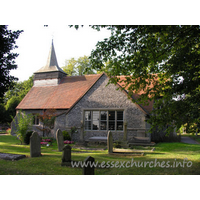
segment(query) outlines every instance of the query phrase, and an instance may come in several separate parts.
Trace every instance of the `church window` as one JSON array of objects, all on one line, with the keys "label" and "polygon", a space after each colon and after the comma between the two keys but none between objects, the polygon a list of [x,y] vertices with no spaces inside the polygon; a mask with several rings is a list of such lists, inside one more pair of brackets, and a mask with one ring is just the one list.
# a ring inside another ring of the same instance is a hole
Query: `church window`
[{"label": "church window", "polygon": [[123,110],[95,110],[87,111],[87,109],[84,113],[84,122],[85,130],[106,130],[106,131],[110,130],[119,131],[123,131],[123,128],[124,114]]},{"label": "church window", "polygon": [[33,125],[39,125],[39,117],[37,115],[33,115]]}]

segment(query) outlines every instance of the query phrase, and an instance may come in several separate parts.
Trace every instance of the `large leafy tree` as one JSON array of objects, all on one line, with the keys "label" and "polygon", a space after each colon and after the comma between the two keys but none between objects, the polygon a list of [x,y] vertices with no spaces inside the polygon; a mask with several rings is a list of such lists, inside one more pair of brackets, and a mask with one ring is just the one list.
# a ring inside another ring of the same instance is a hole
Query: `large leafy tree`
[{"label": "large leafy tree", "polygon": [[17,67],[17,65],[15,63],[15,59],[18,55],[17,53],[13,53],[13,49],[17,48],[17,46],[15,44],[17,39],[22,31],[12,31],[7,29],[7,26],[1,25],[0,28],[0,100],[2,100],[2,98],[7,90],[13,86],[13,81],[18,79],[10,75],[10,70],[18,68]]},{"label": "large leafy tree", "polygon": [[84,56],[82,57],[77,58],[79,59],[72,58],[70,59],[65,61],[65,65],[62,69],[70,76],[76,75],[93,74],[94,74],[94,72],[91,68],[90,65],[91,67],[90,61],[88,57],[89,56]]},{"label": "large leafy tree", "polygon": [[65,60],[65,66],[61,68],[69,75],[67,76],[72,76],[76,74],[76,68],[75,70],[77,62],[74,58],[72,58],[68,60]]},{"label": "large leafy tree", "polygon": [[191,125],[200,123],[200,105],[199,101],[200,97],[200,27],[198,26],[148,26],[118,26],[92,26],[92,28],[99,30],[103,28],[111,29],[111,36],[97,43],[95,51],[93,50],[90,57],[93,68],[98,71],[104,68],[104,64],[107,63],[106,71],[111,78],[111,82],[116,83],[118,80],[117,75],[130,75],[125,79],[124,87],[131,97],[133,92],[138,93],[141,89],[145,92],[137,101],[141,103],[148,103],[149,100],[155,100],[154,109],[148,121],[152,124],[152,130],[158,127],[162,128],[167,126],[170,132],[174,127],[178,128],[183,124]]},{"label": "large leafy tree", "polygon": [[9,89],[5,94],[4,99],[5,103],[14,96],[15,96],[19,97],[20,101],[22,100],[32,87],[33,85],[33,76],[29,77],[29,79],[22,82],[13,82],[14,86],[13,88],[9,88]]},{"label": "large leafy tree", "polygon": [[29,79],[22,82],[13,82],[13,88],[10,88],[5,94],[3,99],[4,103],[1,104],[0,115],[4,116],[2,117],[0,117],[0,121],[1,123],[6,122],[11,122],[14,117],[16,113],[16,111],[15,109],[31,88],[33,85],[33,77],[32,75]]},{"label": "large leafy tree", "polygon": [[88,56],[82,56],[84,57],[79,57],[77,61],[77,67],[78,75],[90,74],[94,74],[94,72],[91,68],[90,59],[89,60]]}]

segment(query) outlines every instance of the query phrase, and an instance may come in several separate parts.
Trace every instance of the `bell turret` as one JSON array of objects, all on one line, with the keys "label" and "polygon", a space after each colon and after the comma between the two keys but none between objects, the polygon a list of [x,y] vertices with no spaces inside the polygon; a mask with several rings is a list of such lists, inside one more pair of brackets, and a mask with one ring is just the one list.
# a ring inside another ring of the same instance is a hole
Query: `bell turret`
[{"label": "bell turret", "polygon": [[50,49],[47,61],[45,66],[40,69],[34,73],[34,86],[47,86],[58,85],[61,79],[67,75],[58,65],[58,64],[54,47],[53,41],[52,39],[52,44]]}]

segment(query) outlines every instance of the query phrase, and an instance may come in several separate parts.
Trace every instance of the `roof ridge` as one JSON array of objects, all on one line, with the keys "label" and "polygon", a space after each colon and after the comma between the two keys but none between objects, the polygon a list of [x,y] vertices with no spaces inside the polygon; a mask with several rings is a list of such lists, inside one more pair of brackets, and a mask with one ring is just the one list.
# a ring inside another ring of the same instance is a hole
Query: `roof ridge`
[{"label": "roof ridge", "polygon": [[[67,76],[67,78],[79,77],[90,76],[95,76],[99,75],[100,76],[102,74],[88,74],[86,75],[77,75],[71,76]],[[65,76],[65,78],[66,78],[66,77]]]},{"label": "roof ridge", "polygon": [[66,112],[67,113],[82,99],[86,94],[96,83],[103,75],[107,75],[104,73],[100,74],[99,73],[99,77],[94,81],[96,82],[93,83],[89,86],[88,87],[86,90],[87,91],[83,93],[78,99]]}]

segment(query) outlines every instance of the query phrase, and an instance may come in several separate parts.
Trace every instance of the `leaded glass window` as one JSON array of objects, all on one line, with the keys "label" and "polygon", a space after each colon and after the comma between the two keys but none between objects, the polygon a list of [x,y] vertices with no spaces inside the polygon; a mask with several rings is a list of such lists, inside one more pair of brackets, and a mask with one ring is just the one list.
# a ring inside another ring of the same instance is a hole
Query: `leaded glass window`
[{"label": "leaded glass window", "polygon": [[107,130],[123,131],[124,112],[121,110],[107,110],[109,111],[104,110],[96,111],[98,110],[95,110],[91,111],[85,111],[84,114],[84,120],[85,130]]}]

